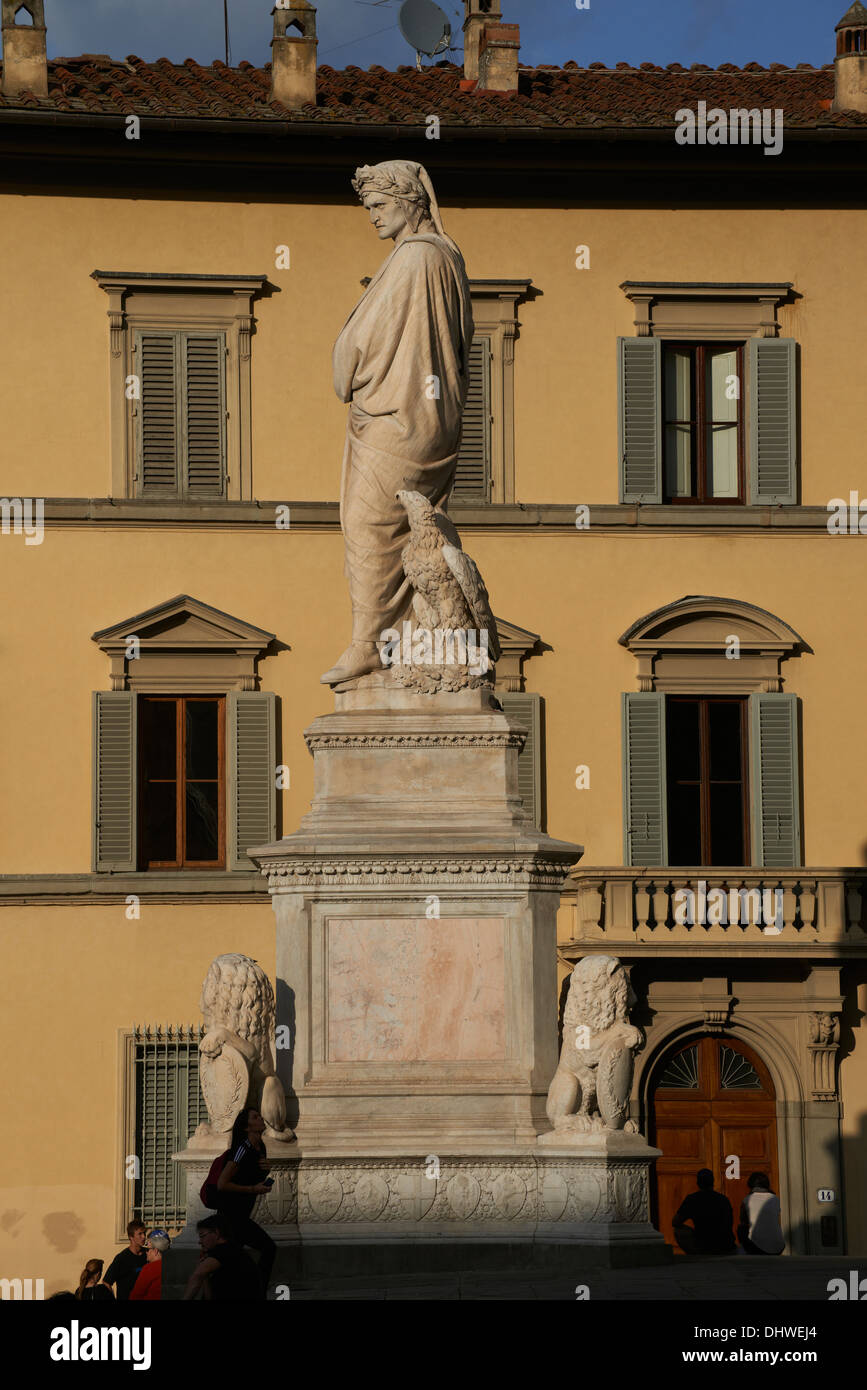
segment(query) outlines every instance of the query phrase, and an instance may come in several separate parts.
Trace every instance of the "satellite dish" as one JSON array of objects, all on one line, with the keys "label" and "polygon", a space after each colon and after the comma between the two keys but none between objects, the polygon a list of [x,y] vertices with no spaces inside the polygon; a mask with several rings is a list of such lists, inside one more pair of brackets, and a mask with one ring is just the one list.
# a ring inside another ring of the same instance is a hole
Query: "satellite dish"
[{"label": "satellite dish", "polygon": [[449,49],[451,40],[451,26],[445,13],[433,0],[405,0],[398,15],[398,22],[402,34],[418,55],[424,54],[430,57]]}]

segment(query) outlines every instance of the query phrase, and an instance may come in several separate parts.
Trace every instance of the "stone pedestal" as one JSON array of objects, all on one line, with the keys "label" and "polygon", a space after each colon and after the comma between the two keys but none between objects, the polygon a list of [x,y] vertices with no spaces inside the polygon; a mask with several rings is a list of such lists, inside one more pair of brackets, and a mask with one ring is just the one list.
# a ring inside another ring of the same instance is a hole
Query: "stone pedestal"
[{"label": "stone pedestal", "polygon": [[[336,694],[336,712],[316,720],[304,735],[315,760],[315,799],[297,831],[275,844],[249,849],[268,879],[277,921],[278,1069],[298,1143],[274,1160],[275,1187],[254,1212],[281,1247],[275,1282],[299,1272],[371,1272],[383,1268],[484,1266],[485,1258],[524,1265],[543,1248],[582,1246],[581,1260],[627,1264],[666,1257],[666,1246],[649,1222],[648,1172],[656,1153],[638,1135],[605,1136],[576,1144],[538,1146],[537,1135],[551,1129],[544,1114],[547,1090],[558,1064],[556,1004],[556,916],[562,884],[582,849],[541,833],[527,817],[519,794],[517,759],[526,731],[484,690],[423,696],[398,688],[385,673]],[[187,1169],[191,1206],[177,1256],[194,1241],[199,1189],[212,1156],[188,1150],[177,1158]]]},{"label": "stone pedestal", "polygon": [[385,674],[336,697],[336,713],[317,719],[304,735],[315,762],[315,800],[297,832],[277,843],[249,851],[267,874],[277,920],[277,1023],[289,1023],[291,1046],[278,1054],[292,1123],[304,1153],[427,1152],[533,1143],[544,1122],[545,1097],[556,1063],[556,918],[560,888],[582,849],[547,837],[528,820],[519,797],[517,759],[526,732],[483,690],[422,696],[400,689]]}]

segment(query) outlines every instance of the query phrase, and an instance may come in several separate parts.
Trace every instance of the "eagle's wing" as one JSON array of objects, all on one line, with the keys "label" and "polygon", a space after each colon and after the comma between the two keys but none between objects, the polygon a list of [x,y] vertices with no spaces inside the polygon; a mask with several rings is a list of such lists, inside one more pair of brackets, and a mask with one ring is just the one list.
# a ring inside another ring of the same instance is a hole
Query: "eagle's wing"
[{"label": "eagle's wing", "polygon": [[491,611],[488,593],[478,568],[473,560],[462,550],[447,544],[442,546],[441,552],[460,587],[475,622],[477,629],[488,633],[488,649],[492,661],[496,662],[501,655],[498,641],[496,622]]}]

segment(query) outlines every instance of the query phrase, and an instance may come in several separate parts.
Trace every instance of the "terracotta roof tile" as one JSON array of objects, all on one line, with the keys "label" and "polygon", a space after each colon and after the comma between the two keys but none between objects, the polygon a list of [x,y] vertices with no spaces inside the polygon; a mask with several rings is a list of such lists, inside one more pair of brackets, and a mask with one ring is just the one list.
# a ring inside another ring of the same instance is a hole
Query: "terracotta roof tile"
[{"label": "terracotta roof tile", "polygon": [[178,65],[164,58],[148,64],[135,54],[118,61],[103,55],[79,55],[49,62],[49,98],[0,96],[0,111],[17,108],[123,116],[309,122],[324,125],[349,122],[361,124],[419,123],[436,113],[445,127],[553,129],[672,127],[676,110],[706,100],[709,106],[783,108],[788,127],[867,127],[867,114],[830,112],[834,88],[834,65],[789,67],[776,63],[767,68],[753,61],[740,68],[728,62],[715,69],[696,62],[688,69],[679,63],[606,66],[597,62],[581,68],[572,60],[561,66],[519,67],[519,92],[507,95],[462,87],[463,69],[445,61],[418,71],[408,64],[390,72],[378,64],[366,70],[354,65],[339,70],[326,65],[319,68],[317,102],[291,112],[270,100],[270,63],[258,68],[245,61],[233,68],[218,60],[206,66],[189,57]]}]

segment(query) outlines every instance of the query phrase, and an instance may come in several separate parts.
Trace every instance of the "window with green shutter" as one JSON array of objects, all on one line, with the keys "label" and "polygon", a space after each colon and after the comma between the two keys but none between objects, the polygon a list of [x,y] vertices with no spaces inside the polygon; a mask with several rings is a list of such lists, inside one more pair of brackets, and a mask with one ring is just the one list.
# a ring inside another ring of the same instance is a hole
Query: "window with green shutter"
[{"label": "window with green shutter", "polygon": [[135,871],[137,865],[137,804],[136,781],[137,707],[135,694],[127,692],[94,692],[93,702],[93,864],[97,872]]},{"label": "window with green shutter", "polygon": [[249,869],[255,867],[246,850],[273,841],[276,837],[276,698],[272,692],[230,692],[227,698],[229,780],[228,794],[229,808],[228,826],[229,869]]},{"label": "window with green shutter", "polygon": [[135,480],[138,497],[167,496],[209,500],[226,497],[227,472],[226,453],[226,334],[181,330],[140,330],[134,336],[134,373],[140,380],[140,399],[133,401],[135,433]]},{"label": "window with green shutter", "polygon": [[753,798],[753,860],[758,865],[773,868],[789,868],[801,866],[798,700],[795,695],[786,693],[754,693],[750,697]]},{"label": "window with green shutter", "polygon": [[660,503],[662,499],[662,412],[661,344],[659,340],[649,337],[618,339],[619,454],[620,464],[620,498],[621,502]]},{"label": "window with green shutter", "polygon": [[470,352],[470,376],[468,394],[464,412],[462,437],[452,496],[457,501],[489,500],[491,491],[491,342],[487,336],[478,334],[474,337]]},{"label": "window with green shutter", "polygon": [[801,864],[798,698],[788,693],[752,693],[747,699],[728,696],[677,696],[645,692],[623,694],[623,720],[625,863],[632,866],[712,866],[748,863],[769,868],[794,868]]},{"label": "window with green shutter", "polygon": [[222,868],[248,871],[255,867],[245,850],[276,839],[276,698],[272,692],[231,691],[225,696],[136,695],[132,692],[98,692],[94,694],[93,733],[93,861],[96,872]]},{"label": "window with green shutter", "polygon": [[622,707],[623,734],[624,832],[624,854],[626,864],[632,866],[668,864],[666,783],[665,696],[659,693],[624,693]]},{"label": "window with green shutter", "polygon": [[541,698],[538,694],[529,692],[498,692],[497,696],[506,714],[520,722],[527,730],[527,738],[518,757],[518,776],[519,792],[523,800],[525,809],[539,829],[542,824],[541,730]]},{"label": "window with green shutter", "polygon": [[619,497],[622,503],[750,504],[759,505],[798,503],[796,343],[792,339],[749,337],[743,351],[736,341],[689,341],[664,341],[650,336],[618,338]]},{"label": "window with green shutter", "polygon": [[794,340],[753,338],[749,343],[748,369],[749,439],[749,475],[750,501],[755,504],[796,504],[797,496],[796,345]]}]

